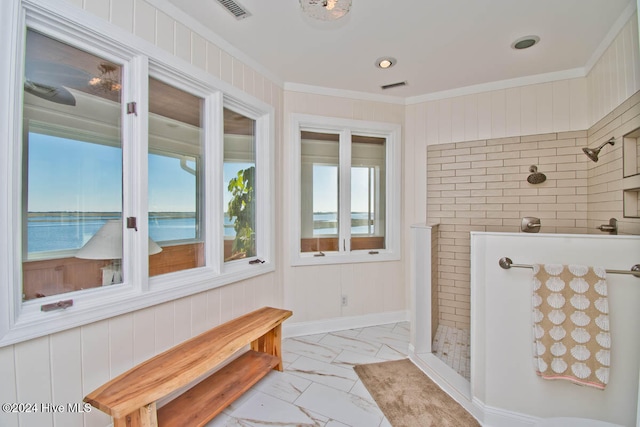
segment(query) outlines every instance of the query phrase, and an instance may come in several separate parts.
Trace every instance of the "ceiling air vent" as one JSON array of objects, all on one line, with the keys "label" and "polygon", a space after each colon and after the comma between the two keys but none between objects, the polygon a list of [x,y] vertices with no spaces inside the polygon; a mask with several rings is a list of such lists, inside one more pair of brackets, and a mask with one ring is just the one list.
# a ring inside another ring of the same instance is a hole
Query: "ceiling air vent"
[{"label": "ceiling air vent", "polygon": [[403,82],[392,83],[392,84],[383,85],[380,87],[384,90],[407,85],[407,82],[405,81],[401,81]]},{"label": "ceiling air vent", "polygon": [[231,0],[217,0],[223,7],[239,20],[240,20],[248,17],[252,15],[242,6],[236,2]]}]

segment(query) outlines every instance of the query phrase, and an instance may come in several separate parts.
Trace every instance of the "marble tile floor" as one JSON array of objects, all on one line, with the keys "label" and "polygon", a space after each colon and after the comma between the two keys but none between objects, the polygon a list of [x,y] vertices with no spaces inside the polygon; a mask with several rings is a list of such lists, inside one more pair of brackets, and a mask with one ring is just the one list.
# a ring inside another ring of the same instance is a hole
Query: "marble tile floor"
[{"label": "marble tile floor", "polygon": [[468,380],[470,379],[470,331],[467,329],[459,329],[449,326],[439,325],[436,332],[432,345],[433,353],[444,362],[451,367],[462,376]]},{"label": "marble tile floor", "polygon": [[284,372],[273,371],[249,390],[239,399],[208,423],[206,427],[239,426],[257,426],[372,427],[391,427],[353,369],[355,365],[407,358],[409,341],[409,322],[402,322],[363,328],[291,338],[283,340],[283,352]]}]

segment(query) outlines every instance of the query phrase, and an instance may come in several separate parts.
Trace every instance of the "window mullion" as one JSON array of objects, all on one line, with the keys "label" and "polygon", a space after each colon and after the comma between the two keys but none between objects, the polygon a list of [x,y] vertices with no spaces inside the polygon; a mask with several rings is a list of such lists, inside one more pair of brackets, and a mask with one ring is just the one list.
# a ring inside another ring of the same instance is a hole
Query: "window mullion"
[{"label": "window mullion", "polygon": [[[381,212],[383,207],[381,202],[383,190],[380,188],[381,178],[381,172],[379,167],[373,166],[371,169],[374,188],[374,197],[373,204],[374,212],[377,213]],[[369,234],[374,235],[380,235],[381,221],[379,215],[374,215],[374,230]],[[385,235],[388,235],[385,230],[383,230]]]},{"label": "window mullion", "polygon": [[375,172],[375,168],[371,167],[368,167],[367,174],[368,181],[367,192],[367,230],[366,234],[369,236],[373,234],[371,228],[372,212],[379,212],[378,208],[373,206],[373,202],[378,200],[378,194],[376,194],[375,198],[372,198],[372,189],[378,190],[377,181],[374,176]]},{"label": "window mullion", "polygon": [[273,169],[264,167],[267,164],[275,164],[275,156],[273,150],[269,150],[267,142],[268,138],[275,138],[269,133],[273,126],[268,122],[268,118],[263,117],[256,121],[256,208],[257,217],[256,219],[257,247],[257,257],[271,263],[275,252],[275,240],[268,234],[267,230],[274,229],[275,225],[274,219],[268,207],[275,196],[272,192],[274,177]]},{"label": "window mullion", "polygon": [[204,144],[205,182],[203,186],[205,218],[204,222],[207,247],[205,251],[206,265],[212,267],[216,274],[220,273],[222,269],[222,261],[224,250],[223,213],[223,195],[224,137],[223,110],[223,93],[216,93],[205,98],[204,115]]},{"label": "window mullion", "polygon": [[[148,165],[148,61],[146,57],[138,56],[125,65],[122,106],[123,140],[123,207],[122,212],[124,228],[123,243],[123,269],[125,281],[130,284],[136,289],[144,291],[148,289],[148,244],[142,244],[148,241],[148,177],[147,169]],[[136,217],[137,229],[126,229],[127,217]],[[130,101],[135,103],[135,113],[127,113],[127,105]]]},{"label": "window mullion", "polygon": [[339,252],[349,253],[351,244],[351,159],[352,155],[351,150],[351,131],[347,129],[340,132],[339,165],[339,235]]}]

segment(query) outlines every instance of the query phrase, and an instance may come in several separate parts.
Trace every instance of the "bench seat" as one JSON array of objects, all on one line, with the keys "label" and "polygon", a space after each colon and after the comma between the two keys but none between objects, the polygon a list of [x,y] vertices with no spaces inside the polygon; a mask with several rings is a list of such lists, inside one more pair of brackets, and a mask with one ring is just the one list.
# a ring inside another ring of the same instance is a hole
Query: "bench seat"
[{"label": "bench seat", "polygon": [[[292,315],[292,311],[268,307],[264,307],[218,326],[173,347],[136,366],[104,384],[86,396],[84,401],[114,417],[114,427],[127,426],[197,426],[204,425],[272,369],[282,370],[281,347],[281,323]],[[156,411],[156,401],[185,387],[208,375],[208,377]],[[218,367],[246,346],[250,345],[251,349],[222,368]]]}]

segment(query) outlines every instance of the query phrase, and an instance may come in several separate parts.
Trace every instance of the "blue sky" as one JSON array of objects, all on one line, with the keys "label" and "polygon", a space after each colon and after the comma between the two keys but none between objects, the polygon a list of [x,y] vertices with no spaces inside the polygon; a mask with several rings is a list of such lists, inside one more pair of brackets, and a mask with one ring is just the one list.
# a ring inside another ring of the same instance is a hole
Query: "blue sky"
[{"label": "blue sky", "polygon": [[[29,184],[28,207],[30,212],[64,211],[109,212],[122,210],[122,161],[120,148],[31,133],[29,139]],[[179,159],[152,154],[149,158],[149,211],[176,211],[193,212],[195,208],[195,176],[181,168]],[[230,179],[234,177],[239,169],[247,168],[250,164],[232,163],[224,167],[224,187],[226,191]],[[225,190],[225,210],[230,197]],[[189,167],[195,168],[194,162],[188,162]]]},{"label": "blue sky", "polygon": [[30,212],[63,211],[121,211],[121,183],[122,169],[121,152],[119,148],[98,144],[91,144],[38,134],[30,133],[29,140],[29,183],[28,206]]},{"label": "blue sky", "polygon": [[[149,212],[167,211],[172,212],[196,212],[195,176],[181,168],[179,159],[153,154],[149,156]],[[193,161],[187,163],[190,168],[195,169],[195,164]]]}]

